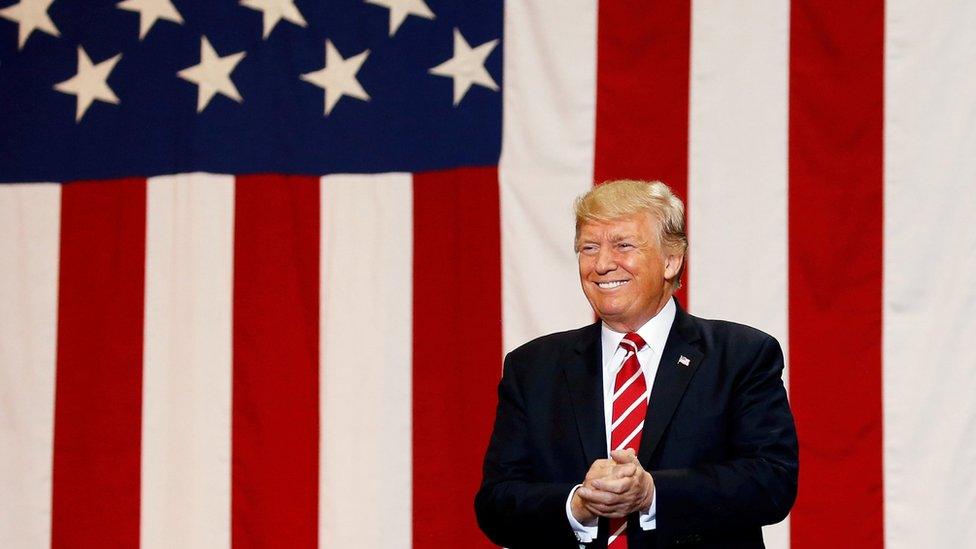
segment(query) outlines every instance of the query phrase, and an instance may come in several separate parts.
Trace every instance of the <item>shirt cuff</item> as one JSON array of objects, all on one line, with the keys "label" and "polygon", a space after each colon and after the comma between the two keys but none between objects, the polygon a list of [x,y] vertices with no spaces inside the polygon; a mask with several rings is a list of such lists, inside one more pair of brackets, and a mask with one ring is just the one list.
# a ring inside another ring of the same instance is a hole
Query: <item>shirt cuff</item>
[{"label": "shirt cuff", "polygon": [[639,514],[639,524],[642,530],[647,531],[656,529],[656,498],[657,490],[652,495],[652,500],[647,512],[641,511]]},{"label": "shirt cuff", "polygon": [[[572,511],[571,503],[577,489],[583,485],[577,484],[571,491],[566,501],[566,514],[569,522],[576,536],[577,540],[581,543],[590,543],[598,536],[598,519],[591,520],[589,524],[582,524],[573,516]],[[652,501],[651,510],[656,509]]]}]

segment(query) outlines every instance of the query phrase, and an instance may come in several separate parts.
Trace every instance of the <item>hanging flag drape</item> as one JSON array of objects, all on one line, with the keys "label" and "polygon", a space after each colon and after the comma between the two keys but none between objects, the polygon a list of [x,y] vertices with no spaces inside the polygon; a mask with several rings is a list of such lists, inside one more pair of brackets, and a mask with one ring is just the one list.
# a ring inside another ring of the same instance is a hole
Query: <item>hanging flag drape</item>
[{"label": "hanging flag drape", "polygon": [[665,180],[687,203],[690,249],[681,300],[692,314],[747,323],[777,336],[787,354],[786,378],[801,443],[800,496],[788,520],[763,529],[767,547],[832,547],[836,536],[857,547],[962,547],[975,545],[976,365],[976,231],[972,230],[976,149],[976,5],[898,0],[847,3],[777,0],[455,2],[430,0],[188,2],[180,0],[0,0],[0,547],[488,547],[475,523],[473,507],[504,352],[540,335],[589,323],[594,317],[578,286],[571,201],[598,181],[619,177]]}]

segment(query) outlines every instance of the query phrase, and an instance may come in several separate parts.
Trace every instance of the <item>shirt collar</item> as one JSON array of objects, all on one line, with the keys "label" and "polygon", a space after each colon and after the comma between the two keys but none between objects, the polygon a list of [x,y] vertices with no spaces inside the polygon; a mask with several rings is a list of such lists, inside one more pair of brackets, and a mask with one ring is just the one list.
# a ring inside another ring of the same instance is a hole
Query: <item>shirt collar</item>
[{"label": "shirt collar", "polygon": [[[672,296],[659,313],[649,320],[636,331],[644,340],[653,352],[660,354],[666,342],[676,314],[676,305]],[[605,323],[601,323],[601,337],[603,365],[606,366],[612,358],[625,334],[611,330]]]}]

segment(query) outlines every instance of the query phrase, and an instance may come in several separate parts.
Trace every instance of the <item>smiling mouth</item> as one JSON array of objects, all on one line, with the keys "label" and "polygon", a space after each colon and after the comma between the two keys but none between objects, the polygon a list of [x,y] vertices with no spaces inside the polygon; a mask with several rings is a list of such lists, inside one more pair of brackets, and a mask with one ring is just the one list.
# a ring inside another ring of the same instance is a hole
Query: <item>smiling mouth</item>
[{"label": "smiling mouth", "polygon": [[629,281],[626,280],[617,280],[619,281],[598,282],[595,284],[602,289],[611,289],[616,288],[625,284]]}]

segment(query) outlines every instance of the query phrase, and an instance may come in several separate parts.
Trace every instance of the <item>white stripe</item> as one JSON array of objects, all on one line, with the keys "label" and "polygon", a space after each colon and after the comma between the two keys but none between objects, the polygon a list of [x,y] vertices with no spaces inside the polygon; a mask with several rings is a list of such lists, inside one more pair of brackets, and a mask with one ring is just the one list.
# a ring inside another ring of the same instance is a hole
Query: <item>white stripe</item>
[{"label": "white stripe", "polygon": [[149,179],[147,186],[145,317],[141,480],[141,548],[195,547],[213,548],[230,547],[230,503],[232,299],[234,185],[233,176],[192,174]]},{"label": "white stripe", "polygon": [[[689,295],[691,312],[700,316],[729,319],[755,326],[775,336],[786,349],[788,328],[787,244],[787,211],[789,0],[699,0],[692,3],[692,40],[689,145],[689,225],[691,273]],[[772,549],[788,547],[789,532],[785,523],[764,529],[765,544]]]},{"label": "white stripe", "polygon": [[617,428],[624,419],[626,419],[631,412],[641,403],[647,401],[649,394],[646,392],[644,392],[628,406],[628,408],[622,412],[619,418],[615,421],[613,423],[611,427],[611,432]]},{"label": "white stripe", "polygon": [[976,71],[976,4],[969,2],[925,2],[918,0],[889,0],[886,6],[885,45],[885,161],[883,327],[884,501],[885,547],[892,549],[916,547],[976,547],[976,299],[976,190]]},{"label": "white stripe", "polygon": [[506,2],[504,70],[505,74],[503,147],[499,167],[501,207],[503,268],[503,346],[507,351],[538,335],[592,323],[593,314],[580,289],[575,255],[573,251],[574,226],[572,199],[590,188],[592,183],[595,112],[596,0]]},{"label": "white stripe", "polygon": [[[633,342],[628,339],[624,338],[625,339],[622,339],[620,344],[623,345],[630,347],[632,352],[636,352],[638,351],[636,343]],[[629,354],[628,352],[628,356],[629,358]]]},{"label": "white stripe", "polygon": [[621,535],[622,532],[626,529],[627,523],[624,521],[616,531],[612,533],[608,540],[608,544],[613,543],[616,538]]},{"label": "white stripe", "polygon": [[386,548],[392,544],[408,546],[411,539],[411,490],[412,460],[411,444],[412,264],[412,178],[407,174],[328,176],[322,179],[321,268],[321,420],[319,538],[324,547]]},{"label": "white stripe", "polygon": [[644,421],[641,421],[639,425],[619,444],[613,449],[619,450],[627,446],[628,443],[639,433],[640,433],[644,425]]},{"label": "white stripe", "polygon": [[46,547],[50,545],[54,398],[56,361],[60,205],[60,186],[52,184],[0,185],[0,495],[0,547]]},{"label": "white stripe", "polygon": [[[614,401],[633,383],[637,380],[639,376],[643,375],[643,370],[638,370],[620,387],[620,389],[613,394],[612,399]],[[625,362],[627,360],[625,357]]]}]

